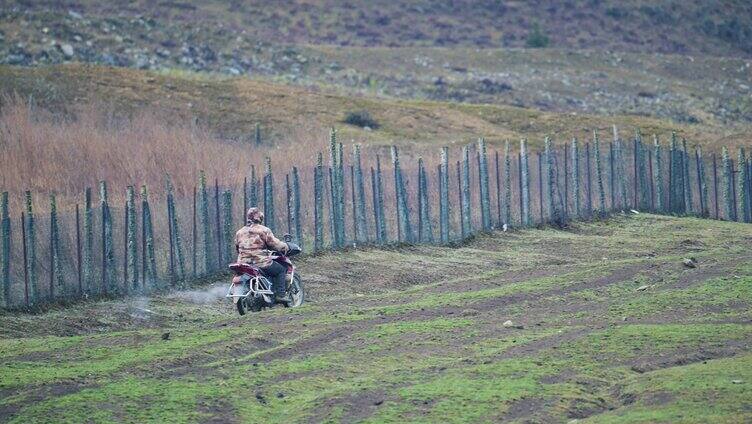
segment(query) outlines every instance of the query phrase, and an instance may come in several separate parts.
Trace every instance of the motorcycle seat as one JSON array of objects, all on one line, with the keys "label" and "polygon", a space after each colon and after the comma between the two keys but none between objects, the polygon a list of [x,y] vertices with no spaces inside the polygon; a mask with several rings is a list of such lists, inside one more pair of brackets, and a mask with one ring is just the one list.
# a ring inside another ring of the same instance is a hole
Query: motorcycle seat
[{"label": "motorcycle seat", "polygon": [[258,275],[260,272],[259,268],[254,265],[246,263],[240,262],[236,262],[238,263],[233,263],[229,265],[230,270],[231,270],[237,274],[243,274]]}]

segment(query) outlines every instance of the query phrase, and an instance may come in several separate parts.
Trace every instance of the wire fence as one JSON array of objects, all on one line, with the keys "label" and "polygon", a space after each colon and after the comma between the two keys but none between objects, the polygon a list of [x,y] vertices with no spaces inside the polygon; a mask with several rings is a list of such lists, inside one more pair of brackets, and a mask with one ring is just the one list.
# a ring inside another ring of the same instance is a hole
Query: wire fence
[{"label": "wire fence", "polygon": [[516,147],[507,143],[502,150],[489,151],[483,139],[463,147],[456,158],[448,148],[440,148],[436,158],[401,158],[399,148],[392,146],[387,157],[374,151],[366,155],[358,144],[345,148],[332,129],[329,152],[317,154],[315,166],[291,167],[281,172],[267,158],[262,169],[252,167],[241,186],[223,185],[201,173],[192,194],[176,196],[170,180],[153,192],[146,187],[126,187],[123,205],[112,202],[105,181],[94,190],[87,188],[73,211],[59,211],[53,195],[44,213],[39,215],[31,193],[26,193],[25,209],[19,215],[11,214],[7,191],[0,195],[0,278],[5,309],[26,309],[47,303],[145,293],[175,287],[222,273],[235,258],[234,233],[245,222],[245,209],[254,205],[264,209],[267,225],[276,233],[286,232],[309,253],[355,246],[403,243],[427,243],[446,244],[464,240],[480,232],[550,224],[563,227],[569,220],[601,218],[613,212],[631,210],[747,222],[752,221],[750,202],[752,198],[752,158],[741,149],[735,160],[725,148],[720,155],[703,153],[698,146],[692,151],[674,135],[666,147],[655,138],[647,143],[638,131],[629,141],[621,138],[614,127],[612,140],[604,143],[596,132],[586,143],[577,140],[557,145],[547,138],[543,151],[530,152],[524,139]]}]

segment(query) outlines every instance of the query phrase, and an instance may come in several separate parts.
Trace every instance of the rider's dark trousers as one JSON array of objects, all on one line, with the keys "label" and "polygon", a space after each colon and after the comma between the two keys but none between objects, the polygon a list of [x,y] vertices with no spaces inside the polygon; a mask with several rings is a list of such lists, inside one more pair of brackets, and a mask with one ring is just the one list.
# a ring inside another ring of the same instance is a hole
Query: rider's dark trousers
[{"label": "rider's dark trousers", "polygon": [[263,268],[261,270],[265,276],[271,280],[273,289],[276,295],[284,295],[285,291],[285,286],[286,284],[285,279],[287,268],[277,262],[273,262],[269,267]]}]

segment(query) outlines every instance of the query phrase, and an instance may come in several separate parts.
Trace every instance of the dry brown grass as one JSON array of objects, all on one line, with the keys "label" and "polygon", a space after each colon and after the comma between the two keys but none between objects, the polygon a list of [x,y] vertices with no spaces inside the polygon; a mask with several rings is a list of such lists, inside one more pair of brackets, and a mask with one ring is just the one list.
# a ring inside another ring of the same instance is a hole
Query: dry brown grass
[{"label": "dry brown grass", "polygon": [[[161,192],[166,176],[170,175],[179,196],[191,193],[200,170],[204,170],[210,179],[218,178],[223,185],[240,185],[253,164],[260,171],[264,157],[270,157],[276,166],[312,164],[313,158],[310,152],[325,148],[327,140],[325,129],[308,128],[289,134],[291,142],[281,147],[267,146],[257,147],[247,142],[220,139],[204,128],[151,109],[146,109],[126,118],[118,117],[111,108],[95,103],[84,104],[75,115],[64,116],[31,106],[17,98],[6,98],[0,114],[0,155],[3,163],[0,169],[0,189],[10,192],[14,209],[20,205],[23,191],[30,190],[36,195],[58,194],[63,204],[74,198],[79,200],[84,187],[96,187],[98,181],[105,180],[110,185],[114,200],[121,198],[127,185],[145,185],[158,188],[157,193]],[[44,206],[47,200],[36,203]]]}]

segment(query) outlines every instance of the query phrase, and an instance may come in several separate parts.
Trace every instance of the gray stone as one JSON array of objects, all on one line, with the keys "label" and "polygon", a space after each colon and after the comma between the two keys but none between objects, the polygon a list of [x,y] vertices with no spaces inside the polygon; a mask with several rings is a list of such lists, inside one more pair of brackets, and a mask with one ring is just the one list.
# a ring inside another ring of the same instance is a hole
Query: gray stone
[{"label": "gray stone", "polygon": [[59,47],[62,52],[66,57],[67,58],[72,58],[74,54],[74,50],[72,46],[71,45],[66,43],[67,44],[60,44]]}]

